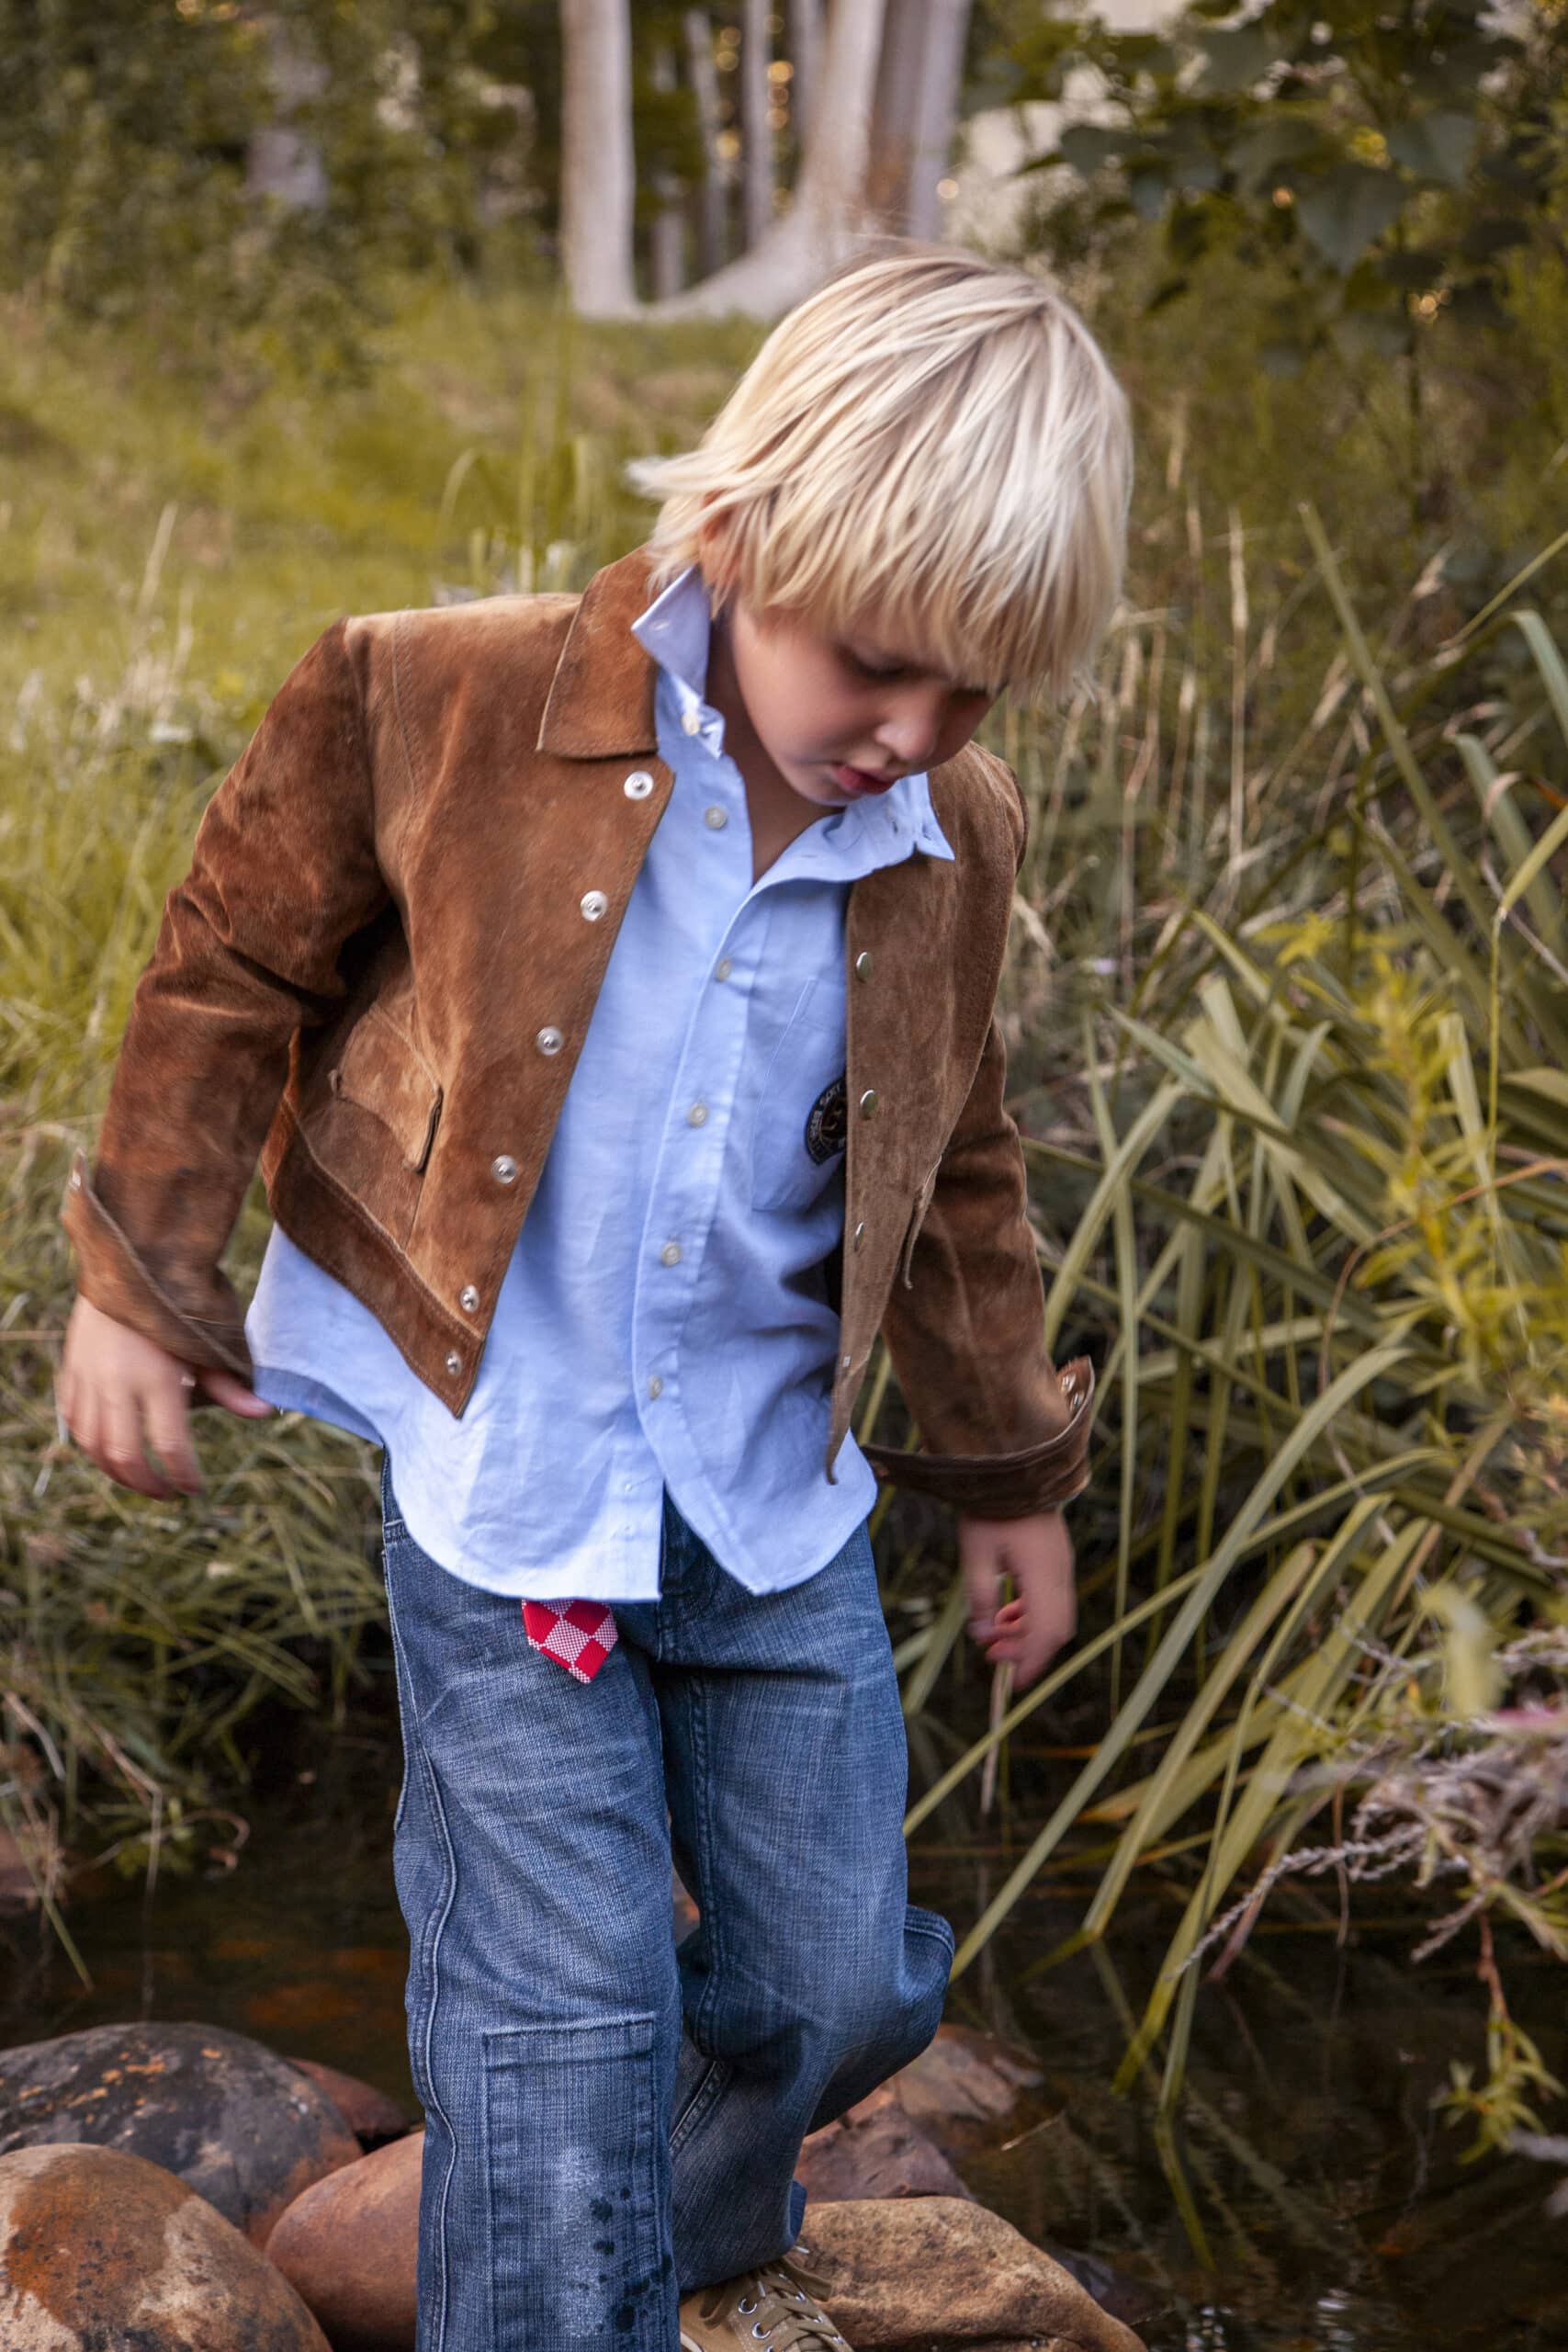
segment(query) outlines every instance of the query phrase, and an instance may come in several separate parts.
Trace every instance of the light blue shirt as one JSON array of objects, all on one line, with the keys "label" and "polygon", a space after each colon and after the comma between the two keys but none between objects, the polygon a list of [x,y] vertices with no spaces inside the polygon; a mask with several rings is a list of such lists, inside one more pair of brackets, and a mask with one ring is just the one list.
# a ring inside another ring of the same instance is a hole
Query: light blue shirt
[{"label": "light blue shirt", "polygon": [[711,618],[700,573],[688,570],[632,626],[660,667],[656,701],[660,754],[673,771],[672,790],[632,890],[537,1187],[502,1283],[476,1381],[460,1419],[419,1381],[369,1310],[274,1226],[245,1326],[260,1396],[356,1432],[388,1448],[399,1506],[417,1544],[463,1581],[526,1598],[652,1599],[659,1591],[662,1487],[728,1571],[756,1593],[788,1588],[828,1564],[870,1510],[877,1482],[852,1432],[827,1478],[825,1462],[839,1327],[821,1267],[844,1227],[845,909],[854,877],[914,854],[953,858],[920,774],[810,823],[756,882],[745,785],[723,747],[723,718],[705,699]]}]

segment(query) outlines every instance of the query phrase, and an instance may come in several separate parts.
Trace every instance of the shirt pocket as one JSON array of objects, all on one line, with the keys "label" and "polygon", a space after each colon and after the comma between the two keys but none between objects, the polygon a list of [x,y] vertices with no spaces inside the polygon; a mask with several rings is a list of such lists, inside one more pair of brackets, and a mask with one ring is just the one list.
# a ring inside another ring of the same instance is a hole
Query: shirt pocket
[{"label": "shirt pocket", "polygon": [[761,1210],[805,1209],[817,1199],[841,1167],[847,1138],[844,1001],[841,987],[818,977],[807,985],[767,1064],[753,1120],[750,1160],[752,1207]]}]

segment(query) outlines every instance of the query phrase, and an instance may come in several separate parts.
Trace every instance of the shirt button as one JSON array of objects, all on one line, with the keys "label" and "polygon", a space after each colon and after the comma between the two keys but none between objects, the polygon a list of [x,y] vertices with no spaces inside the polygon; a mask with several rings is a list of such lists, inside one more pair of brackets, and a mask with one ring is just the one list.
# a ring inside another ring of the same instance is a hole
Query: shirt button
[{"label": "shirt button", "polygon": [[479,1294],[476,1286],[470,1283],[464,1286],[459,1295],[459,1302],[464,1310],[471,1313],[479,1306]]},{"label": "shirt button", "polygon": [[723,829],[728,822],[727,811],[721,806],[714,805],[708,807],[705,812],[705,821],[709,828],[716,831]]},{"label": "shirt button", "polygon": [[700,1102],[692,1103],[686,1115],[687,1123],[694,1126],[699,1126],[705,1123],[708,1114],[706,1105]]},{"label": "shirt button", "polygon": [[608,904],[607,897],[604,891],[592,888],[583,896],[580,901],[581,912],[586,920],[596,921],[605,913]]},{"label": "shirt button", "polygon": [[694,737],[699,733],[702,722],[699,712],[689,707],[682,715],[682,725],[683,732],[690,737]]},{"label": "shirt button", "polygon": [[538,1050],[547,1056],[553,1056],[560,1050],[563,1043],[562,1032],[552,1024],[540,1029],[536,1034],[536,1044]]},{"label": "shirt button", "polygon": [[874,1115],[878,1106],[878,1096],[875,1089],[868,1089],[860,1097],[858,1105],[861,1117],[868,1119]]},{"label": "shirt button", "polygon": [[870,951],[862,951],[856,957],[853,969],[856,977],[863,981],[870,977],[873,969],[873,957]]},{"label": "shirt button", "polygon": [[656,1374],[649,1378],[647,1385],[648,1396],[655,1400],[662,1394],[663,1385],[661,1377]]},{"label": "shirt button", "polygon": [[496,1181],[508,1185],[515,1181],[518,1171],[516,1160],[510,1155],[501,1153],[491,1161],[491,1172]]},{"label": "shirt button", "polygon": [[446,1355],[445,1360],[446,1372],[454,1376],[459,1374],[462,1368],[462,1358],[457,1351],[451,1351]]},{"label": "shirt button", "polygon": [[727,979],[733,970],[733,963],[731,958],[727,956],[720,959],[714,971],[714,978],[721,981]]},{"label": "shirt button", "polygon": [[647,797],[652,792],[654,782],[653,776],[648,771],[638,770],[631,773],[626,777],[623,787],[626,797],[634,800]]},{"label": "shirt button", "polygon": [[681,1261],[682,1255],[682,1247],[678,1241],[671,1239],[662,1246],[660,1254],[661,1262],[668,1266],[673,1266]]}]

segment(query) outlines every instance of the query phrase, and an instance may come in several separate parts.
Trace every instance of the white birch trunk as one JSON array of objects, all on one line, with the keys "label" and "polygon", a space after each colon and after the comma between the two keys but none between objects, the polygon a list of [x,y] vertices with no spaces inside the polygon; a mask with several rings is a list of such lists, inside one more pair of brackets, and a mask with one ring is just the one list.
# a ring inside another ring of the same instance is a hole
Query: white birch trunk
[{"label": "white birch trunk", "polygon": [[744,235],[748,247],[759,245],[773,220],[773,136],[768,119],[771,97],[768,73],[772,49],[768,29],[769,0],[743,0],[739,61]]},{"label": "white birch trunk", "polygon": [[719,96],[710,19],[705,8],[686,8],[683,18],[690,74],[702,140],[704,175],[698,193],[698,240],[701,272],[705,279],[721,268],[727,257],[725,179],[717,144],[720,126]]},{"label": "white birch trunk", "polygon": [[791,58],[794,69],[791,85],[791,106],[797,150],[809,136],[819,69],[823,34],[822,0],[792,0],[790,14]]},{"label": "white birch trunk", "polygon": [[868,156],[869,126],[886,0],[833,0],[816,105],[791,209],[773,223],[761,243],[657,311],[662,317],[739,313],[766,321],[808,294],[857,244],[864,230],[863,191]]},{"label": "white birch trunk", "polygon": [[577,311],[588,318],[622,315],[637,308],[632,254],[634,182],[631,93],[631,46],[627,0],[561,0],[563,64],[561,215],[564,269],[570,299]]},{"label": "white birch trunk", "polygon": [[[651,225],[650,257],[652,288],[655,300],[670,299],[680,291],[685,281],[685,242],[686,227],[679,181],[669,171],[660,171],[656,181],[657,206]],[[677,81],[674,54],[668,43],[660,41],[654,51],[651,68],[654,85],[662,92],[673,92]]]},{"label": "white birch trunk", "polygon": [[943,214],[938,187],[947,170],[957,117],[972,0],[924,0],[925,24],[911,135],[904,222],[909,235],[930,239],[938,236]]}]

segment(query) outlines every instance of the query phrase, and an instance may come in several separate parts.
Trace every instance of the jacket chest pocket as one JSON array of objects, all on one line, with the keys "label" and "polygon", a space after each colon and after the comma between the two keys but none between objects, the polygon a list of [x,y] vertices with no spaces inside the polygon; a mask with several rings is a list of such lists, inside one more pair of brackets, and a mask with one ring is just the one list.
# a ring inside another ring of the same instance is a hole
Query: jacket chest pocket
[{"label": "jacket chest pocket", "polygon": [[767,1064],[753,1120],[750,1160],[752,1206],[764,1211],[808,1207],[841,1169],[847,1139],[844,1003],[841,986],[818,978],[808,983]]}]

